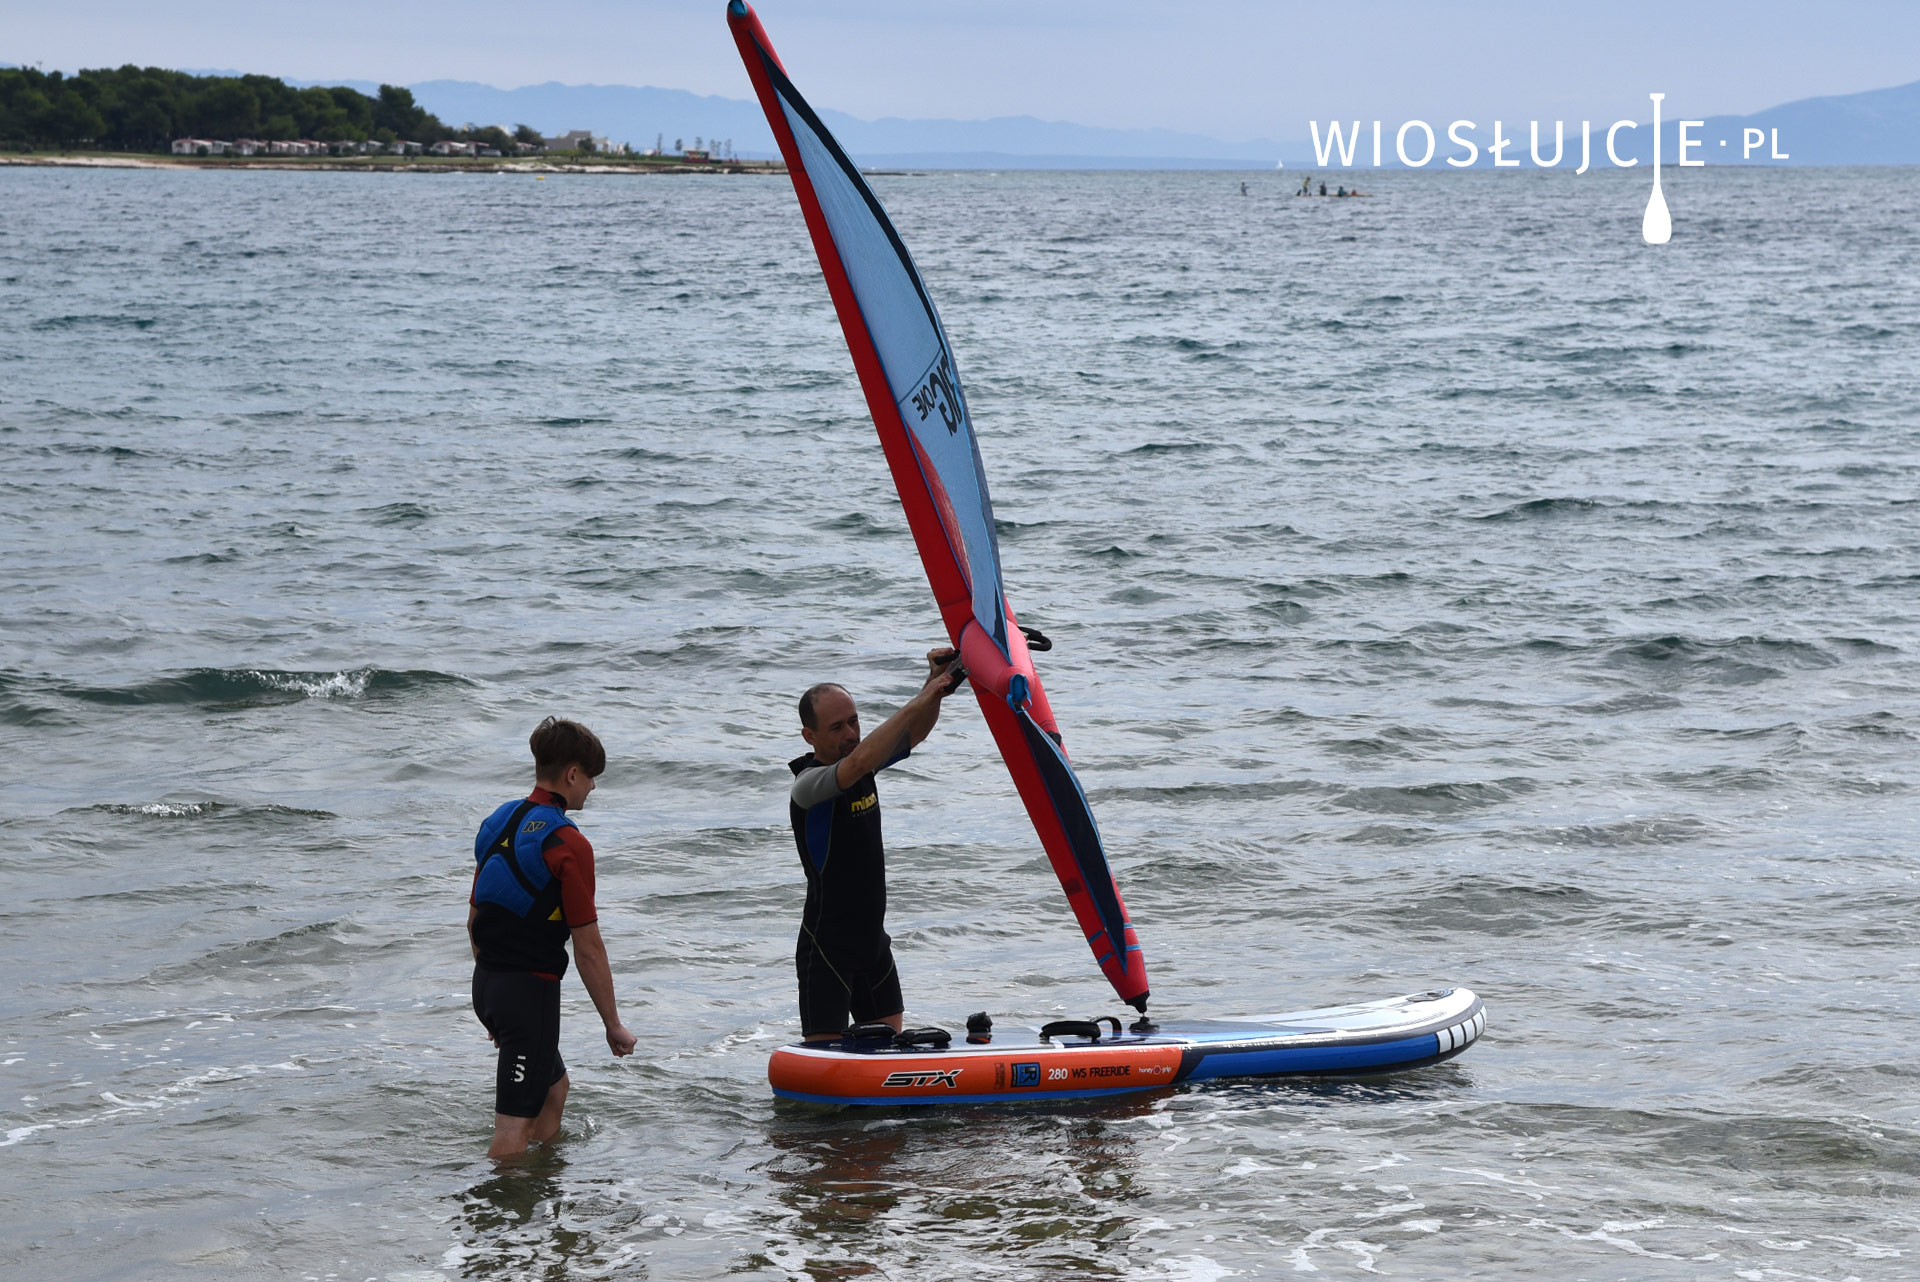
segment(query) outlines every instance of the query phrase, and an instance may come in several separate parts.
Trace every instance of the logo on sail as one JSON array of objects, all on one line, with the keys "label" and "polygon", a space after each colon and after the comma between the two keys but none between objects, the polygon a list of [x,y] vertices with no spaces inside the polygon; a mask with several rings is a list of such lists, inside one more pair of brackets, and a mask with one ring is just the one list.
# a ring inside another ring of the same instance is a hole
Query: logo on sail
[{"label": "logo on sail", "polygon": [[933,412],[937,411],[950,435],[957,434],[963,417],[960,401],[955,389],[954,376],[950,358],[944,351],[921,384],[911,395],[911,403],[917,411],[921,422],[925,422]]}]

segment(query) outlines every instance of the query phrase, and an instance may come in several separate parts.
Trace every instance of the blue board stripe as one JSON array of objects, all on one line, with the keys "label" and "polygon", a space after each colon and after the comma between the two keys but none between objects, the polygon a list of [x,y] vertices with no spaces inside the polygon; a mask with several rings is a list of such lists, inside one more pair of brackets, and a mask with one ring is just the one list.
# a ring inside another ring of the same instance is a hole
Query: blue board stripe
[{"label": "blue board stripe", "polygon": [[1427,1034],[1416,1037],[1357,1045],[1314,1047],[1250,1047],[1244,1050],[1195,1048],[1200,1051],[1198,1061],[1182,1080],[1193,1081],[1224,1077],[1250,1077],[1374,1068],[1436,1057],[1441,1053],[1437,1035]]}]

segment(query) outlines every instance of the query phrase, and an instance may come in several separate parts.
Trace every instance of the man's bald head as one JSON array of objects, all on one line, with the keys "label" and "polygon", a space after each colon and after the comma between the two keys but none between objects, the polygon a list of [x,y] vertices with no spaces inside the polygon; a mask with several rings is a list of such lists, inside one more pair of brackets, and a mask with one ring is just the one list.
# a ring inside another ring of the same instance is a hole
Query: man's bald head
[{"label": "man's bald head", "polygon": [[810,687],[799,699],[798,707],[801,724],[807,729],[816,731],[819,727],[819,720],[817,710],[820,698],[829,691],[837,691],[843,694],[847,693],[844,687],[836,683],[822,682]]}]

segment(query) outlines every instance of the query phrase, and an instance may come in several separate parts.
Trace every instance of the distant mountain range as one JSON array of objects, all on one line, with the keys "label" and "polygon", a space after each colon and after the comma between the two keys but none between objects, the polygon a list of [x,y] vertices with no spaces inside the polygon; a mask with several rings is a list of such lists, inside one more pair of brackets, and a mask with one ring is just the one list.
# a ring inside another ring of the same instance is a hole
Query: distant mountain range
[{"label": "distant mountain range", "polygon": [[[869,122],[825,108],[820,114],[853,156],[866,165],[939,168],[1270,168],[1279,160],[1292,169],[1317,166],[1314,148],[1304,138],[1231,141],[1164,129],[1113,129],[1018,116],[976,120],[886,118]],[[728,142],[741,157],[773,157],[778,151],[757,102],[653,87],[547,84],[504,90],[470,81],[436,80],[409,85],[419,103],[449,124],[527,124],[549,136],[583,128],[638,147]],[[1802,99],[1748,115],[1710,117],[1692,136],[1705,144],[1691,155],[1710,164],[1741,163],[1745,129],[1758,129],[1765,141],[1744,163],[1795,165],[1920,164],[1920,80],[1906,85],[1847,95]],[[1519,139],[1506,154],[1529,168],[1527,122],[1510,123]],[[1649,160],[1651,148],[1637,140],[1645,130],[1622,134],[1621,154]],[[1677,161],[1677,124],[1668,117],[1662,132],[1663,160]],[[1444,169],[1443,157],[1459,153],[1445,142],[1446,121],[1431,121],[1441,145],[1429,169]],[[1400,121],[1383,123],[1383,161],[1397,166],[1392,137]],[[1367,137],[1353,152],[1356,168],[1371,160],[1371,121],[1364,121]],[[1569,121],[1568,156],[1563,165],[1578,165],[1578,121]],[[1595,164],[1605,165],[1604,122],[1595,121]],[[288,84],[344,84],[372,95],[376,82],[331,80]],[[1786,160],[1772,158],[1775,129]],[[1477,141],[1489,142],[1490,122],[1482,122]],[[1476,168],[1491,164],[1483,151]]]},{"label": "distant mountain range", "polygon": [[[1772,131],[1778,129],[1782,148],[1792,158],[1782,164],[1817,165],[1920,164],[1920,80],[1906,85],[1841,96],[1818,97],[1791,102],[1743,117],[1710,117],[1697,137],[1729,136],[1728,152],[1740,147],[1740,131],[1746,127],[1761,129],[1771,147]],[[1663,129],[1663,149],[1666,145],[1667,131]]]},{"label": "distant mountain range", "polygon": [[[868,165],[961,168],[1272,168],[1278,160],[1293,169],[1317,163],[1309,141],[1261,138],[1233,141],[1162,129],[1113,129],[1016,116],[974,121],[888,118],[870,122],[828,109],[820,114],[855,158]],[[774,156],[777,149],[757,102],[648,87],[545,84],[508,90],[467,82],[442,80],[410,85],[418,102],[448,122],[527,124],[548,134],[584,127],[639,147],[728,139],[741,156]],[[1711,164],[1740,163],[1745,128],[1759,129],[1766,140],[1744,163],[1816,165],[1920,164],[1920,80],[1911,84],[1850,95],[1804,99],[1745,116],[1713,116],[1691,135],[1706,144],[1690,155]],[[1663,121],[1663,160],[1677,159],[1677,125]],[[1530,167],[1524,123],[1517,147],[1506,152]],[[1398,121],[1385,124],[1384,159],[1393,164],[1391,137]],[[1371,158],[1371,122],[1366,122],[1369,139],[1354,155],[1361,165]],[[1786,161],[1770,157],[1776,128]],[[1566,164],[1577,164],[1578,138],[1572,135]],[[1603,141],[1595,136],[1596,159],[1604,165]],[[1444,144],[1446,122],[1433,122]],[[1650,148],[1629,149],[1623,135],[1623,156]],[[1483,146],[1491,125],[1481,121]],[[1443,146],[1439,155],[1458,154]]]},{"label": "distant mountain range", "polygon": [[[1157,129],[1110,129],[1018,116],[976,121],[887,119],[868,121],[825,108],[820,114],[842,143],[862,163],[964,168],[1041,167],[1271,167],[1281,155],[1310,156],[1305,143],[1284,144],[1263,138],[1230,144],[1207,136]],[[508,90],[471,82],[440,80],[408,85],[418,103],[449,124],[526,124],[550,136],[582,127],[639,148],[728,141],[741,157],[777,157],[777,146],[757,102],[650,87],[548,83]],[[378,84],[356,81],[302,81],[306,84],[341,84],[375,94]]]}]

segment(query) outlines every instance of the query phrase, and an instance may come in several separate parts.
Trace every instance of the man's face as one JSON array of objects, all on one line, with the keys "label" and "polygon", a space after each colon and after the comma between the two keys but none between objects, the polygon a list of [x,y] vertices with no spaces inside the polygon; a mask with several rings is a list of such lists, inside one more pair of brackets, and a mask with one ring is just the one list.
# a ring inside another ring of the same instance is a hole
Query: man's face
[{"label": "man's face", "polygon": [[824,765],[832,765],[854,750],[861,740],[860,724],[854,701],[845,691],[835,688],[825,691],[815,698],[814,709],[817,729],[802,728],[802,736],[812,748],[816,758]]},{"label": "man's face", "polygon": [[557,792],[566,800],[568,809],[577,810],[583,807],[588,796],[596,787],[596,780],[577,764],[570,766],[553,787],[553,791]]}]

